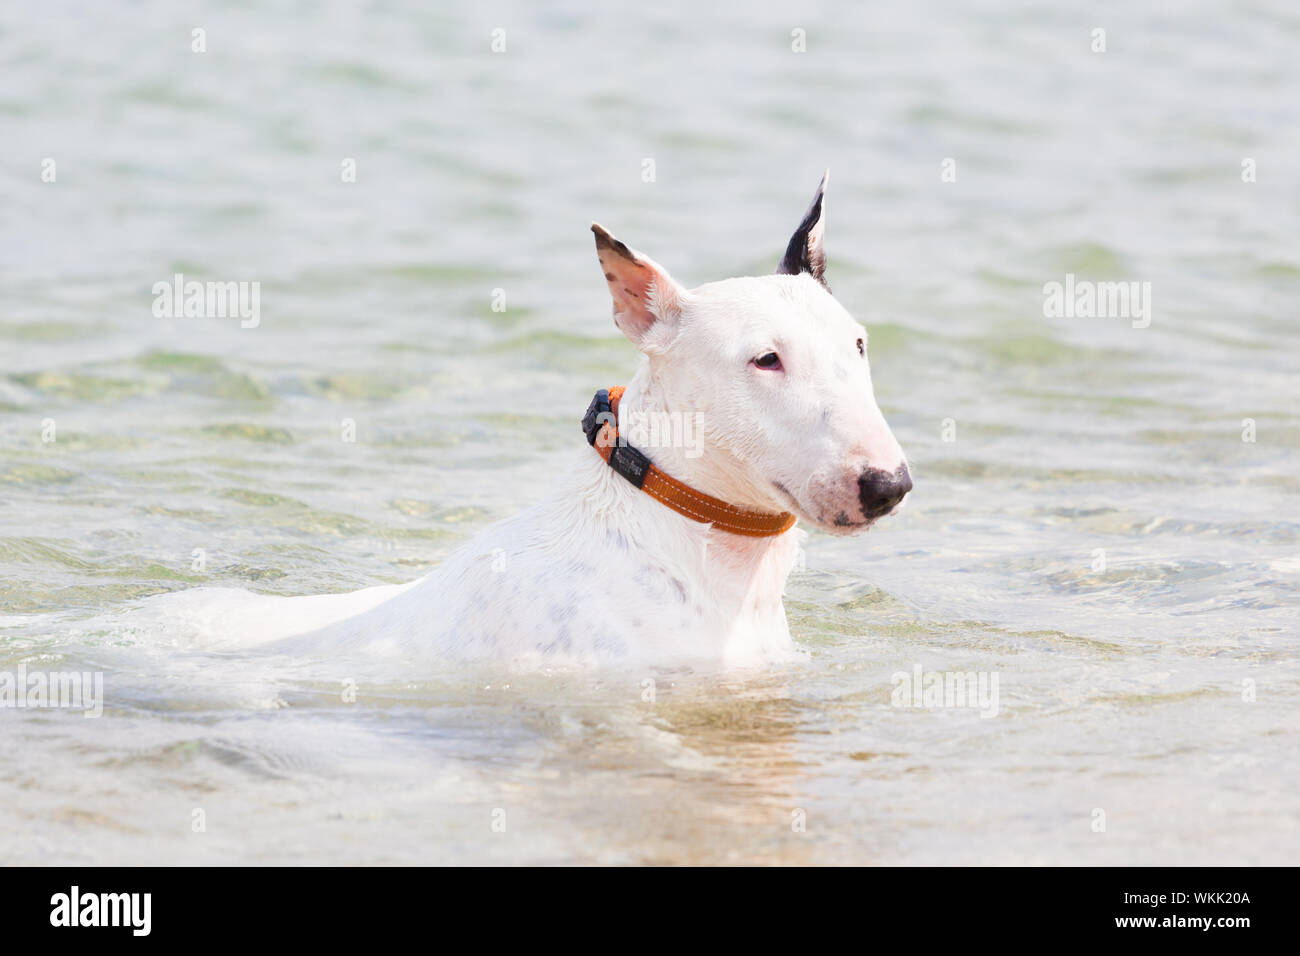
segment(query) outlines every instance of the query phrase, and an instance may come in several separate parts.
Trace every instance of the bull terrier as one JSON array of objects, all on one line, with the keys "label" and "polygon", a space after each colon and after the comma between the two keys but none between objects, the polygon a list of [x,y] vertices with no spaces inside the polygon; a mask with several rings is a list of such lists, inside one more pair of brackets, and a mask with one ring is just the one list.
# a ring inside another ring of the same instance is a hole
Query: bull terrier
[{"label": "bull terrier", "polygon": [[[593,222],[596,253],[613,302],[613,322],[641,353],[636,371],[624,388],[598,391],[575,437],[572,465],[542,502],[472,538],[435,571],[414,582],[331,596],[259,599],[221,627],[275,626],[283,637],[275,645],[334,654],[365,651],[404,655],[416,648],[450,659],[711,662],[726,667],[778,661],[795,654],[781,598],[803,535],[797,520],[833,534],[859,534],[896,508],[913,487],[906,460],[874,397],[864,327],[833,297],[826,282],[824,244],[826,175],[773,275],[727,279],[686,290],[661,266]],[[652,420],[690,422],[691,441],[661,441],[639,448],[637,423]]]}]

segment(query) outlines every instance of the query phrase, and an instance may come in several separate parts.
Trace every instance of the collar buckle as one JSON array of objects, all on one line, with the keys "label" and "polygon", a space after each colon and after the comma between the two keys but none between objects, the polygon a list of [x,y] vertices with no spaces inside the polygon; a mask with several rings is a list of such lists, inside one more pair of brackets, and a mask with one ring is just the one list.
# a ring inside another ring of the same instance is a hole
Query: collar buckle
[{"label": "collar buckle", "polygon": [[614,420],[612,407],[608,388],[597,391],[582,420],[582,428],[590,445],[595,448],[597,437],[603,425]]}]

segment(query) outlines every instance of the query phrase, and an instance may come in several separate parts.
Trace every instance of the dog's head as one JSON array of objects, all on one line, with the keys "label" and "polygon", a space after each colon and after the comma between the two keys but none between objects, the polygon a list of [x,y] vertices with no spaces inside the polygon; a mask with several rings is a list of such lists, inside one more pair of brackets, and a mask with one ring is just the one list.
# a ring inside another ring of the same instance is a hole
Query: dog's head
[{"label": "dog's head", "polygon": [[913,486],[905,457],[875,401],[867,356],[867,332],[831,294],[825,282],[824,238],[826,176],[774,275],[729,279],[686,290],[660,266],[593,223],[598,255],[613,298],[615,324],[648,357],[647,399],[663,411],[699,414],[705,447],[701,460],[689,470],[708,474],[706,490],[736,504],[778,511],[790,510],[823,529],[839,533],[859,532],[896,508]]}]

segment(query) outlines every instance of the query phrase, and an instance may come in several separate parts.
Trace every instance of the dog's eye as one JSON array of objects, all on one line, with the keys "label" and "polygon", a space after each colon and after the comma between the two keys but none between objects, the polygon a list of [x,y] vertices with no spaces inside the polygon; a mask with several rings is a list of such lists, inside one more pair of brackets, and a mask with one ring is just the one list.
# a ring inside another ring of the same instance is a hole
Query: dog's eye
[{"label": "dog's eye", "polygon": [[859,338],[856,342],[857,349],[860,355],[861,356],[865,357],[865,344],[863,339]]},{"label": "dog's eye", "polygon": [[757,367],[770,370],[781,369],[781,362],[779,356],[774,352],[769,352],[754,359],[753,362]]}]

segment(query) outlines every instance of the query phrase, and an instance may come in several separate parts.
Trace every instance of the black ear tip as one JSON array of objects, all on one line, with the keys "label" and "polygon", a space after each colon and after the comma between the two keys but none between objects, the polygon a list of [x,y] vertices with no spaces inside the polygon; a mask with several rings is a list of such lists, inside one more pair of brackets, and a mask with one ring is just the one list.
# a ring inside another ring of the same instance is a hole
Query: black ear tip
[{"label": "black ear tip", "polygon": [[591,230],[595,238],[595,244],[598,249],[609,249],[617,251],[624,245],[607,230],[598,223],[592,221]]},{"label": "black ear tip", "polygon": [[790,240],[785,253],[777,268],[777,273],[795,275],[807,273],[825,286],[825,257],[821,245],[821,236],[824,225],[824,196],[829,177],[829,169],[825,169],[817,190],[799,226]]},{"label": "black ear tip", "polygon": [[829,167],[824,172],[820,180],[813,200],[810,207],[810,214],[814,211],[819,215],[821,214],[829,179]]},{"label": "black ear tip", "polygon": [[632,250],[625,243],[618,239],[594,221],[591,225],[591,230],[595,237],[596,246],[598,250],[610,250],[616,254],[640,266],[640,261]]}]

